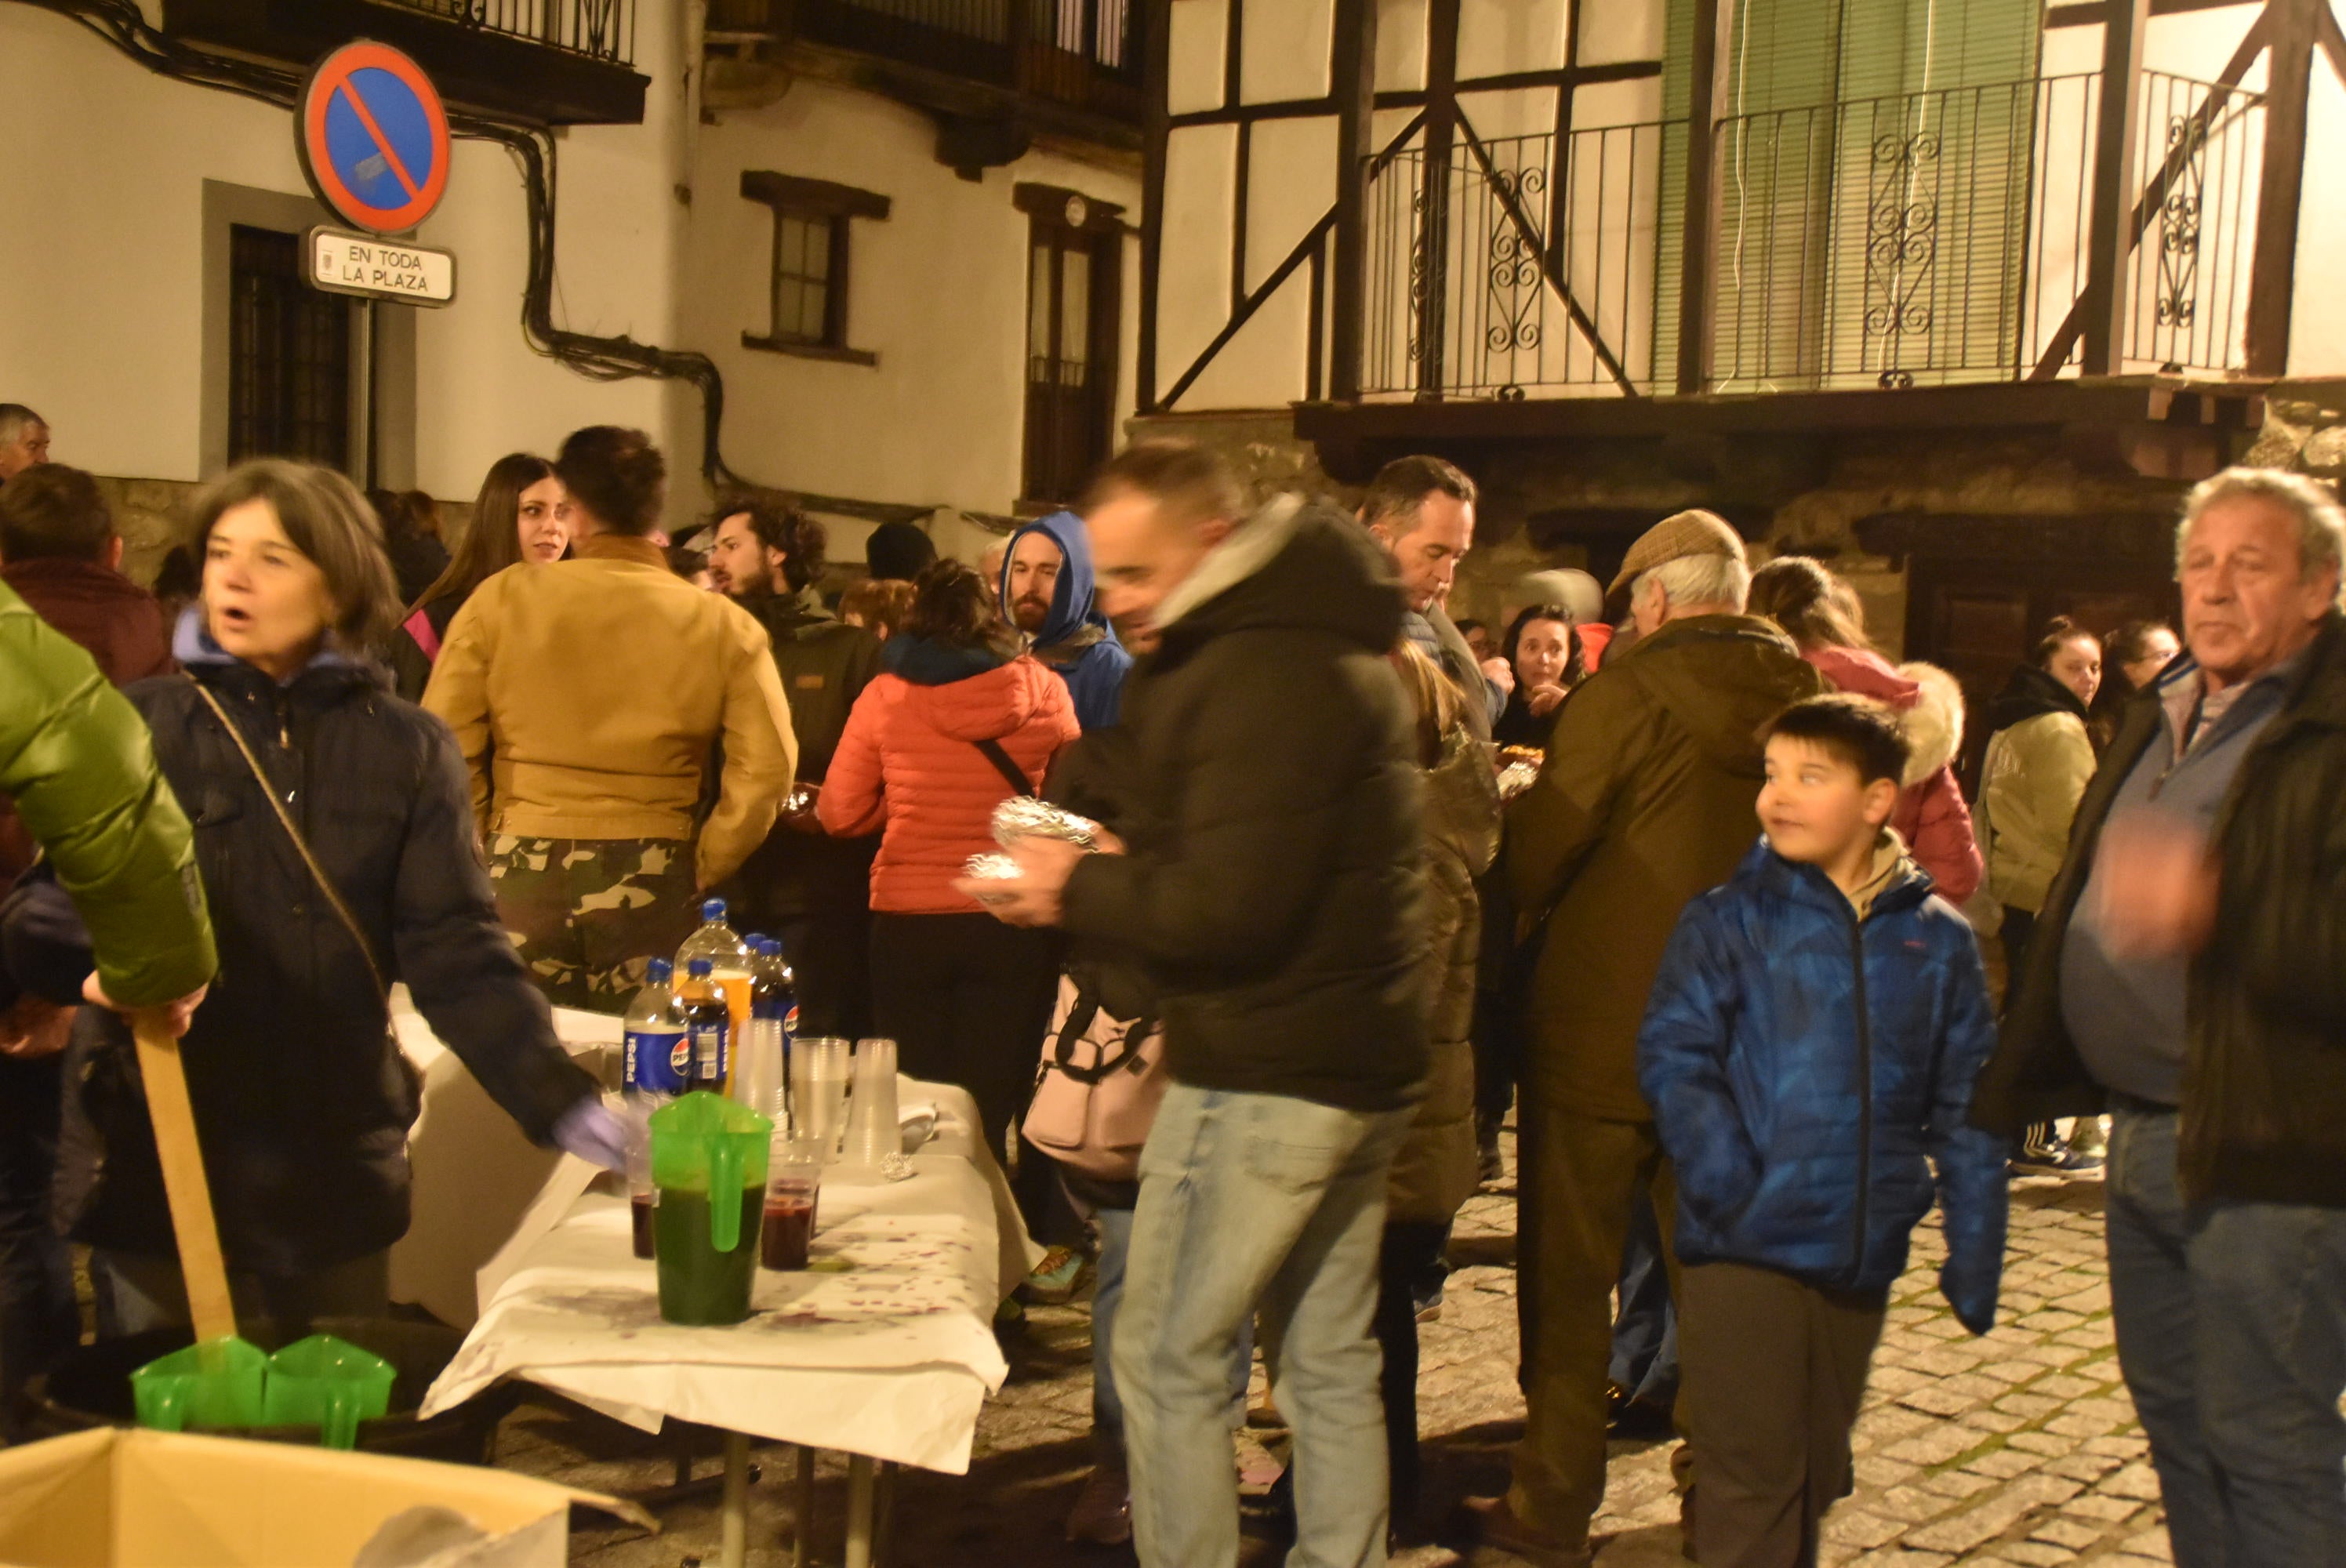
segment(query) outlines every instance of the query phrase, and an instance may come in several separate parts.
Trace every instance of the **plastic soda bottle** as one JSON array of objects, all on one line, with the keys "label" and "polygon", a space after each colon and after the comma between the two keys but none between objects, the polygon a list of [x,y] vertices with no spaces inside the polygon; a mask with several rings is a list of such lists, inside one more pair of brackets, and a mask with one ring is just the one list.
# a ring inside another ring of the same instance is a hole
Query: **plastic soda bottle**
[{"label": "plastic soda bottle", "polygon": [[672,965],[666,958],[656,958],[648,962],[648,979],[632,1002],[623,1023],[623,1083],[628,1134],[627,1162],[635,1256],[647,1258],[652,1256],[654,1190],[649,1164],[648,1116],[691,1087],[692,1053],[685,1018],[671,987]]},{"label": "plastic soda bottle", "polygon": [[712,981],[724,996],[730,1012],[734,1038],[741,1038],[750,1016],[750,988],[753,956],[748,945],[727,922],[727,903],[722,898],[709,898],[701,906],[703,922],[678,950],[676,965],[688,973],[691,962],[703,958],[710,962]]},{"label": "plastic soda bottle", "polygon": [[689,1085],[690,1053],[685,1040],[686,1027],[671,988],[673,967],[667,959],[656,958],[648,962],[647,983],[636,994],[623,1023],[624,1053],[623,1084],[627,1094],[650,1093],[670,1097],[682,1094]]},{"label": "plastic soda bottle", "polygon": [[687,979],[678,994],[678,1004],[685,1024],[690,1055],[690,1088],[722,1093],[730,1065],[730,1012],[712,982],[710,960],[694,957],[687,965]]}]

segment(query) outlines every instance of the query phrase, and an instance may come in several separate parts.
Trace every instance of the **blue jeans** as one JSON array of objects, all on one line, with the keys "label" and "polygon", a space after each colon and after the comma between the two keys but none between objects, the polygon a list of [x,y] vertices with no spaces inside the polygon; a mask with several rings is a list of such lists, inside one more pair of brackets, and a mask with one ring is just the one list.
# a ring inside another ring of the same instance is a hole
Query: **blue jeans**
[{"label": "blue jeans", "polygon": [[1204,1090],[1177,1084],[1168,1091],[1141,1160],[1142,1182],[1113,1356],[1129,1447],[1137,1547],[1145,1568],[1233,1568],[1239,1546],[1237,1492],[1226,1412],[1230,1360],[1243,1323],[1258,1315],[1276,1398],[1293,1428],[1298,1538],[1288,1568],[1382,1568],[1389,1510],[1385,1420],[1379,1388],[1380,1353],[1372,1334],[1389,1164],[1413,1112],[1355,1113],[1280,1095]]},{"label": "blue jeans", "polygon": [[2153,1451],[2177,1568],[2294,1568],[2317,1563],[2346,1563],[2346,1424],[2338,1412],[2346,1384],[2346,1210],[2229,1201],[2188,1204],[2178,1189],[2178,1115],[2135,1106],[2114,1112],[2106,1196],[2114,1319],[2121,1367]]},{"label": "blue jeans", "polygon": [[[1132,1237],[1134,1210],[1100,1207],[1092,1214],[1098,1238],[1092,1316],[1094,1444],[1096,1463],[1122,1468],[1127,1464],[1124,1409],[1114,1373],[1113,1349]],[[1226,1422],[1233,1431],[1243,1421],[1252,1359],[1252,1321],[1250,1317],[1241,1328],[1232,1361]]]}]

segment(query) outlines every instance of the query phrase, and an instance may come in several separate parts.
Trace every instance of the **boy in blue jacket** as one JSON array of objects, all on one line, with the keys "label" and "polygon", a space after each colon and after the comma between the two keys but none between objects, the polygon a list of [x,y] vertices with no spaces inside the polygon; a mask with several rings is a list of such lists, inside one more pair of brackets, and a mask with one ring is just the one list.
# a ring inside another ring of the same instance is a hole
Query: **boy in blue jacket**
[{"label": "boy in blue jacket", "polygon": [[1787,1568],[1816,1563],[1821,1517],[1852,1487],[1850,1438],[1892,1284],[1904,1269],[1911,1230],[1939,1198],[1949,1254],[1939,1281],[1962,1324],[1982,1335],[1994,1320],[2006,1226],[2006,1152],[1999,1139],[1967,1125],[1974,1083],[1994,1044],[1992,1011],[1974,934],[1887,830],[1909,752],[1893,715],[1872,699],[1837,694],[1796,703],[1771,725],[1758,812],[1766,833],[1729,881],[1689,903],[1670,941],[1639,1035],[1638,1079],[1677,1174],[1683,1414],[1696,1469],[1688,1513],[1692,1553],[1707,1568]]}]

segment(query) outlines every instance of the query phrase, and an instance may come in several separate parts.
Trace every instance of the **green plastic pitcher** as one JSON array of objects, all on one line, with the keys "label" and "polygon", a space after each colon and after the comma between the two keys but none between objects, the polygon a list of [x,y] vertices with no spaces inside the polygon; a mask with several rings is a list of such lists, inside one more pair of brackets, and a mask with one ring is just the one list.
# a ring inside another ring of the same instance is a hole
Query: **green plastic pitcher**
[{"label": "green plastic pitcher", "polygon": [[719,1325],[739,1322],[749,1317],[772,1128],[770,1120],[733,1100],[698,1090],[655,1112],[649,1119],[653,1180],[658,1193],[654,1216],[658,1298],[662,1319],[681,1325]]},{"label": "green plastic pitcher", "polygon": [[244,1428],[260,1424],[268,1358],[258,1347],[240,1338],[223,1338],[204,1341],[150,1361],[130,1373],[137,1418],[141,1426],[177,1432],[191,1425],[210,1428]]},{"label": "green plastic pitcher", "polygon": [[385,1416],[397,1371],[391,1364],[357,1346],[330,1335],[316,1334],[290,1345],[269,1359],[263,1405],[264,1420],[270,1425],[318,1426],[324,1447],[344,1450],[353,1449],[359,1423]]}]

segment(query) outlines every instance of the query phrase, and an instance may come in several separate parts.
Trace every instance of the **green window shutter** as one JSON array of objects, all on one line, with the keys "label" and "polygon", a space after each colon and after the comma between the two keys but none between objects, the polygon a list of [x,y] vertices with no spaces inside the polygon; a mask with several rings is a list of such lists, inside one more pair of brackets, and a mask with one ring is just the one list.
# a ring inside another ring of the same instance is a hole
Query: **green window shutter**
[{"label": "green window shutter", "polygon": [[[1721,83],[1712,384],[1729,392],[1868,384],[1901,369],[1923,377],[1995,372],[2014,358],[2035,125],[2041,18],[2037,0],[1753,0],[1737,8]],[[1664,115],[1682,120],[1689,105],[1693,0],[1667,0]],[[1675,360],[1680,233],[1668,225],[1657,246],[1658,351],[1663,364]],[[1684,131],[1664,148],[1664,190],[1684,192]]]}]

